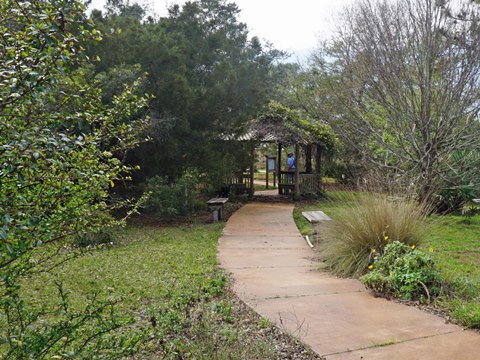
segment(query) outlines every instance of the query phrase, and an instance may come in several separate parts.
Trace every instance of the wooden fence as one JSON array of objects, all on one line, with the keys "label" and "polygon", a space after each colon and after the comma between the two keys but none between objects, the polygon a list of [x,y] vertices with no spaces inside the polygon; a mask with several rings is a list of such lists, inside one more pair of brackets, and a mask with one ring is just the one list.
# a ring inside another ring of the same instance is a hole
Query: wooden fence
[{"label": "wooden fence", "polygon": [[[300,194],[317,194],[323,191],[321,174],[309,174],[302,172],[299,175],[299,186]],[[281,171],[279,179],[279,193],[284,194],[293,193],[295,186],[295,172]]]},{"label": "wooden fence", "polygon": [[322,184],[322,179],[320,174],[300,174],[299,177],[299,186],[300,194],[317,194],[321,193],[323,189]]}]

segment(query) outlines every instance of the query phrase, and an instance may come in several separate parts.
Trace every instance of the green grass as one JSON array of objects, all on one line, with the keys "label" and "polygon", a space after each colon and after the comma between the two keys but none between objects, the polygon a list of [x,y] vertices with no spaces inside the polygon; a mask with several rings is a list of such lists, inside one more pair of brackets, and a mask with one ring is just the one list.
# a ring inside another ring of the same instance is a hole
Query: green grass
[{"label": "green grass", "polygon": [[[261,180],[265,181],[266,177],[266,173],[264,169],[262,172],[255,172],[254,175],[254,179],[257,180]],[[269,180],[274,178],[272,173],[269,173]]]},{"label": "green grass", "polygon": [[272,183],[271,183],[267,189],[265,184],[262,185],[258,184],[254,184],[254,190],[256,191],[271,190],[275,190],[279,188],[275,187],[274,187]]},{"label": "green grass", "polygon": [[480,328],[480,215],[470,216],[451,215],[443,217],[433,217],[431,230],[427,238],[426,245],[435,258],[449,287],[447,295],[439,299],[439,304],[450,311],[453,319],[469,327]]},{"label": "green grass", "polygon": [[[444,295],[438,299],[437,304],[446,309],[454,320],[466,326],[480,328],[480,215],[471,216],[450,215],[446,216],[433,216],[428,219],[428,229],[422,247],[423,251],[431,253],[440,269],[445,282]],[[311,235],[315,228],[301,215],[301,211],[316,210],[321,210],[334,219],[338,219],[343,209],[351,205],[350,197],[344,193],[338,192],[330,192],[327,199],[311,202],[298,202],[294,211],[294,218],[301,233]]]},{"label": "green grass", "polygon": [[97,250],[73,260],[58,268],[55,276],[46,274],[36,280],[30,290],[39,304],[48,304],[51,300],[50,294],[54,292],[53,280],[60,280],[72,293],[73,306],[83,304],[86,297],[93,292],[112,292],[126,296],[121,303],[122,309],[135,309],[140,304],[150,303],[156,299],[176,296],[171,292],[192,291],[204,291],[219,274],[216,268],[216,242],[221,233],[222,224],[215,225],[171,228],[137,227],[124,229],[118,234],[119,245]]},{"label": "green grass", "polygon": [[426,246],[431,247],[443,271],[448,274],[461,274],[480,284],[480,215],[470,217],[455,215],[451,215],[443,217],[436,217],[432,218],[433,225],[427,239]]},{"label": "green grass", "polygon": [[299,343],[285,335],[276,335],[273,326],[253,313],[247,306],[238,301],[229,289],[228,277],[216,266],[217,239],[222,235],[223,223],[213,224],[162,228],[156,227],[128,227],[117,232],[118,241],[115,245],[96,249],[83,256],[70,260],[55,270],[55,275],[42,273],[28,279],[23,295],[29,305],[39,308],[52,308],[59,303],[55,282],[60,280],[68,293],[72,308],[79,311],[85,308],[92,293],[99,293],[99,299],[117,300],[118,317],[130,322],[115,333],[130,338],[138,336],[141,340],[135,350],[135,359],[269,359],[276,358],[282,342],[301,348]]}]

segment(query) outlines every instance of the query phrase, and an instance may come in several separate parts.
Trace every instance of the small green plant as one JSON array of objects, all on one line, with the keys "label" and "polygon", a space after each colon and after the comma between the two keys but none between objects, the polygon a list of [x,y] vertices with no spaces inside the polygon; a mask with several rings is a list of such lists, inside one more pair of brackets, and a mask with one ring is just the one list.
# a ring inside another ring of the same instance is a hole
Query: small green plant
[{"label": "small green plant", "polygon": [[413,244],[411,247],[398,241],[394,241],[386,245],[383,253],[373,256],[373,262],[369,267],[372,271],[361,277],[361,281],[369,288],[378,293],[397,297],[408,300],[419,300],[423,302],[429,301],[440,294],[441,286],[441,279],[440,274],[433,260],[429,254],[419,251]]},{"label": "small green plant", "polygon": [[409,246],[418,246],[422,241],[425,235],[425,225],[423,221],[425,214],[423,208],[413,201],[403,200],[392,201],[385,195],[373,193],[366,193],[352,197],[349,201],[349,205],[339,210],[336,215],[334,220],[329,223],[322,235],[322,240],[319,247],[320,253],[329,268],[335,273],[342,276],[360,276],[366,272],[372,258],[372,248],[381,253],[389,242],[396,240]]},{"label": "small green plant", "polygon": [[88,231],[80,233],[75,236],[73,240],[74,244],[82,248],[89,247],[93,247],[101,245],[112,244],[115,242],[115,238],[113,230],[110,228],[104,228],[97,231]]}]

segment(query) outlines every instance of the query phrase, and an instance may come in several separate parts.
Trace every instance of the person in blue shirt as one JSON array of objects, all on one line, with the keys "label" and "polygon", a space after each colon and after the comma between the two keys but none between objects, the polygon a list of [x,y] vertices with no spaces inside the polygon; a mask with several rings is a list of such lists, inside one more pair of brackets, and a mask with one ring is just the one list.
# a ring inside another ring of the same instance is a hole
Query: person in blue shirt
[{"label": "person in blue shirt", "polygon": [[287,166],[287,171],[295,171],[295,158],[293,153],[288,153]]}]

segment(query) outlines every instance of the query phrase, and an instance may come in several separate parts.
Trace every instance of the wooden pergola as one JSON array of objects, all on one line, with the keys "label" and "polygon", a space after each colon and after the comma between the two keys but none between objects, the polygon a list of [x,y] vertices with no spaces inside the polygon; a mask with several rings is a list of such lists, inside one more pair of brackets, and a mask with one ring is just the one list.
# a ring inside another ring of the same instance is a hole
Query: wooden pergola
[{"label": "wooden pergola", "polygon": [[[294,132],[290,126],[286,127],[279,124],[272,124],[275,126],[270,126],[264,123],[254,123],[251,129],[251,133],[258,143],[277,143],[276,172],[278,180],[278,188],[279,194],[292,194],[296,197],[307,194],[317,194],[322,192],[321,165],[324,145],[320,140],[315,138],[301,128],[297,128]],[[283,170],[286,166],[286,160],[282,155],[285,148],[294,148],[295,163],[296,161],[295,171],[289,171]],[[253,194],[253,168],[254,154],[252,153],[251,180],[252,192]]]},{"label": "wooden pergola", "polygon": [[[227,181],[227,185],[248,189],[251,196],[254,192],[254,181],[255,151],[260,143],[272,143],[277,145],[276,167],[275,171],[278,179],[278,188],[279,194],[291,194],[296,197],[307,194],[318,194],[323,192],[323,188],[321,174],[322,156],[335,145],[335,137],[328,125],[318,121],[306,119],[302,119],[297,111],[288,108],[272,100],[258,118],[251,121],[245,132],[241,135],[224,136],[223,139],[229,141],[239,141],[250,144],[250,171],[246,175],[244,171],[239,175],[233,176],[231,181]],[[291,172],[281,169],[286,167],[286,159],[282,156],[283,150],[288,148],[294,149],[296,165],[295,170]]]},{"label": "wooden pergola", "polygon": [[[279,104],[272,102],[260,116],[251,122],[247,130],[243,135],[231,137],[226,140],[233,140],[251,143],[251,158],[250,171],[248,175],[244,174],[241,181],[246,188],[248,184],[250,194],[253,195],[254,189],[254,178],[255,150],[259,143],[272,143],[277,144],[276,169],[276,174],[278,178],[278,185],[279,194],[291,194],[297,197],[306,194],[317,194],[323,191],[321,172],[322,155],[328,146],[329,136],[325,134],[325,125],[317,122],[300,119],[298,113]],[[296,166],[293,172],[281,170],[286,167],[285,159],[282,155],[283,150],[287,148],[294,148]]]}]

